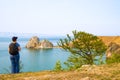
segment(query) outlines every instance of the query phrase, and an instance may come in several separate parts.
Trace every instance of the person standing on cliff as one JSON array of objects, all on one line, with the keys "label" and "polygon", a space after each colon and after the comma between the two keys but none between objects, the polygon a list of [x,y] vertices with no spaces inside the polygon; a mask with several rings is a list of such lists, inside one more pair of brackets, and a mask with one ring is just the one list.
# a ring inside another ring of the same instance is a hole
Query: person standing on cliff
[{"label": "person standing on cliff", "polygon": [[21,49],[19,42],[18,44],[17,42],[17,38],[19,37],[14,37],[16,36],[12,37],[12,41],[9,45],[9,46],[8,50],[10,54],[11,68],[11,73],[15,74],[13,73],[19,73],[19,62],[20,56],[19,52]]}]

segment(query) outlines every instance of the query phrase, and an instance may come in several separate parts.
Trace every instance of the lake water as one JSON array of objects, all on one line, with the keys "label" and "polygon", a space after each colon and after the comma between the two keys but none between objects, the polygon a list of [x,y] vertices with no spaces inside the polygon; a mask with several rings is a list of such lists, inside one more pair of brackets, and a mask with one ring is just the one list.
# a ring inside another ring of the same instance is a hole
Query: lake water
[{"label": "lake water", "polygon": [[[59,48],[47,49],[34,50],[26,49],[25,46],[28,41],[31,38],[18,38],[18,42],[21,46],[22,49],[20,53],[20,59],[21,63],[23,66],[21,70],[23,72],[35,72],[45,70],[53,70],[55,65],[56,61],[60,60],[63,67],[65,67],[65,65],[63,64],[67,59],[70,54],[70,53],[63,50]],[[0,38],[0,73],[9,73],[10,71],[10,67],[11,65],[10,60],[10,56],[8,52],[8,46],[11,41],[11,38]],[[55,38],[48,38],[49,42],[50,41],[55,45],[57,45],[57,43],[59,39]]]}]

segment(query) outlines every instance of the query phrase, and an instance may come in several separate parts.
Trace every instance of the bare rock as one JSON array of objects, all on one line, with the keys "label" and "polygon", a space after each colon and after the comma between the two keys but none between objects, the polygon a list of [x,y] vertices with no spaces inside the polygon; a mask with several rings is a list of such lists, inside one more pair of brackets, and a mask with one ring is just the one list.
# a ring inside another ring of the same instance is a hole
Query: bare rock
[{"label": "bare rock", "polygon": [[81,79],[79,80],[91,80],[90,77],[86,77]]},{"label": "bare rock", "polygon": [[50,41],[46,40],[42,40],[40,43],[40,48],[53,48],[53,45]]},{"label": "bare rock", "polygon": [[43,48],[53,48],[53,45],[50,41],[46,40],[42,40],[41,42],[37,36],[35,36],[31,38],[26,45],[26,48],[38,49]]},{"label": "bare rock", "polygon": [[26,45],[26,48],[34,48],[38,46],[39,44],[39,38],[36,36],[35,36],[31,38]]},{"label": "bare rock", "polygon": [[108,46],[107,53],[107,57],[112,57],[110,56],[114,53],[120,53],[120,45],[114,42],[111,42]]}]

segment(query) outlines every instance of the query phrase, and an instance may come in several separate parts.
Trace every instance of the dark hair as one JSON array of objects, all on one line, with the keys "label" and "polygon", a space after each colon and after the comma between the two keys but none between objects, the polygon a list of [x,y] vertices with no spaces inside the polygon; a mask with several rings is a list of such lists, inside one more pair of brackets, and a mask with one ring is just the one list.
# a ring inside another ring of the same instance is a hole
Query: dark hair
[{"label": "dark hair", "polygon": [[12,41],[16,41],[18,37],[14,37],[16,36],[12,37]]}]

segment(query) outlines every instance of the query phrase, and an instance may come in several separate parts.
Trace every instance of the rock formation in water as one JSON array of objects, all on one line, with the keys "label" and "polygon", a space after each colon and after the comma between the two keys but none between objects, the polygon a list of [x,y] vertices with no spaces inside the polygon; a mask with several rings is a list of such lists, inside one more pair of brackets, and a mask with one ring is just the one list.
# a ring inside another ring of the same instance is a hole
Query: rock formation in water
[{"label": "rock formation in water", "polygon": [[46,40],[42,40],[41,42],[37,36],[35,36],[31,38],[26,45],[26,48],[28,48],[38,49],[43,48],[53,48],[53,45],[50,41]]},{"label": "rock formation in water", "polygon": [[53,44],[47,40],[42,40],[40,43],[40,48],[52,48],[53,46]]}]

